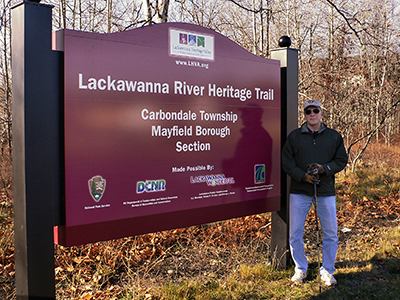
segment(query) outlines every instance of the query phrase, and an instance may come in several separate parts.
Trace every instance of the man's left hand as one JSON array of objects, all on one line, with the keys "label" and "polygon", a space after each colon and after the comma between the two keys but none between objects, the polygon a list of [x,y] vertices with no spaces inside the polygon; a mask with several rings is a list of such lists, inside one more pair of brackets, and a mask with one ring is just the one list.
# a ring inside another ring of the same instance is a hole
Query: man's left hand
[{"label": "man's left hand", "polygon": [[309,173],[305,173],[305,174],[302,179],[303,182],[307,182],[311,184],[319,184],[320,182],[318,174],[314,174],[314,175]]}]

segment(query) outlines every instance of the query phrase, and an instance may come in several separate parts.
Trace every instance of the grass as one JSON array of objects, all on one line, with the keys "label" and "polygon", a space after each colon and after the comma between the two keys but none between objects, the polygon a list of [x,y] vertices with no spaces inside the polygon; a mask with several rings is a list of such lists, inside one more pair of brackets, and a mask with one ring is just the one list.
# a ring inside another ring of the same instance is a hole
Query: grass
[{"label": "grass", "polygon": [[[400,168],[367,164],[353,173],[341,174],[337,179],[338,195],[337,199],[338,209],[339,243],[335,276],[338,281],[337,287],[324,287],[319,291],[317,252],[315,245],[315,221],[312,211],[308,217],[305,235],[307,256],[310,262],[309,273],[303,285],[295,285],[289,280],[294,271],[292,265],[286,270],[276,270],[277,262],[270,250],[270,213],[202,225],[111,241],[67,248],[55,245],[55,264],[57,299],[141,299],[145,300],[212,299],[238,299],[242,300],[279,299],[400,299]],[[11,197],[5,195],[0,201],[0,299],[15,299],[14,281],[13,212]]]},{"label": "grass", "polygon": [[379,201],[383,197],[392,197],[399,194],[400,188],[399,181],[400,183],[400,169],[395,169],[387,167],[382,167],[378,173],[376,168],[359,168],[353,173],[348,173],[344,179],[339,182],[338,188],[349,197],[356,199],[366,199],[375,201]]},{"label": "grass", "polygon": [[13,278],[15,274],[14,259],[14,239],[13,216],[13,209],[12,202],[11,198],[7,197],[5,193],[1,193],[0,202],[0,270],[0,298],[3,299],[2,296],[9,295],[13,296],[13,289],[14,287]]},{"label": "grass", "polygon": [[289,280],[293,272],[293,267],[287,270],[281,271],[274,269],[271,265],[260,262],[254,265],[245,264],[232,271],[226,278],[202,280],[193,279],[178,283],[169,283],[159,288],[151,294],[151,299],[200,299],[204,300],[211,299],[317,299],[400,299],[399,291],[400,281],[400,256],[399,252],[400,227],[378,228],[379,238],[376,242],[366,244],[363,237],[359,236],[353,239],[351,244],[341,249],[338,253],[337,271],[335,275],[339,283],[336,287],[323,287],[320,294],[319,289],[319,281],[317,275],[317,265],[315,258],[311,258],[309,273],[304,285],[295,285]]}]

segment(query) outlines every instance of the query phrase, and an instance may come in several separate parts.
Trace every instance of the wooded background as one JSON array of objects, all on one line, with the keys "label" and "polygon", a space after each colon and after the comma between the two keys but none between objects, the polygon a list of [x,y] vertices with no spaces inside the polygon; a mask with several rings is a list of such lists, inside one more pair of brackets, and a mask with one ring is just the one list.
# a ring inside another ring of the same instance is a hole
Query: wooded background
[{"label": "wooded background", "polygon": [[[210,28],[226,36],[251,52],[262,57],[269,58],[271,49],[278,48],[278,41],[281,36],[288,35],[292,40],[292,48],[299,49],[299,100],[301,104],[308,99],[318,99],[324,107],[324,122],[342,133],[350,156],[350,164],[353,170],[358,162],[362,161],[362,155],[370,142],[378,142],[390,145],[397,143],[399,136],[400,101],[399,90],[400,66],[399,62],[400,46],[400,19],[398,2],[391,0],[342,0],[338,1],[324,0],[155,0],[77,0],[59,1],[47,0],[40,3],[54,5],[53,14],[54,31],[65,28],[86,31],[104,33],[123,31],[162,22],[187,22]],[[12,113],[11,109],[12,97],[11,83],[12,79],[10,50],[11,28],[11,7],[22,2],[13,0],[0,0],[0,41],[1,45],[0,66],[0,146],[2,155],[9,157],[12,150]],[[299,123],[303,122],[303,114],[299,105]]]}]

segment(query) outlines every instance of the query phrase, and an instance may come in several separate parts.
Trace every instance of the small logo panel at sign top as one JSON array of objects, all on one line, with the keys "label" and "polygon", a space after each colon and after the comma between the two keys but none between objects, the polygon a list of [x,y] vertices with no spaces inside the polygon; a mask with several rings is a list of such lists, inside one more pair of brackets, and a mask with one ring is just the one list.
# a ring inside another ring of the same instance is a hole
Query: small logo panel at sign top
[{"label": "small logo panel at sign top", "polygon": [[103,176],[94,176],[93,178],[89,180],[88,185],[89,183],[89,190],[92,197],[96,202],[99,202],[103,195],[105,191],[106,184],[106,180],[101,177]]},{"label": "small logo panel at sign top", "polygon": [[209,60],[214,61],[214,36],[209,34],[191,32],[179,29],[170,28],[169,35],[169,42],[170,46],[169,50],[169,54],[173,56],[177,56],[181,57],[192,58],[203,60]]}]

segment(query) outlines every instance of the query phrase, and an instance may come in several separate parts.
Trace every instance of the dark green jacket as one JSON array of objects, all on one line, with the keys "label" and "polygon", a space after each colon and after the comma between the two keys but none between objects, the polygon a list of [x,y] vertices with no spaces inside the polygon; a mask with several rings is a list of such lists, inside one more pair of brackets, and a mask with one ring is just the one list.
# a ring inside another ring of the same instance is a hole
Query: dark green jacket
[{"label": "dark green jacket", "polygon": [[335,179],[334,174],[342,170],[347,165],[348,157],[344,145],[342,136],[336,131],[327,127],[323,123],[319,132],[311,133],[308,129],[305,122],[301,127],[291,132],[288,137],[282,151],[282,165],[283,169],[291,178],[290,193],[297,194],[314,195],[314,189],[313,184],[301,181],[307,170],[309,164],[314,163],[321,164],[325,170],[325,174],[320,175],[320,183],[317,187],[317,192],[319,196],[330,196],[335,195]]}]

